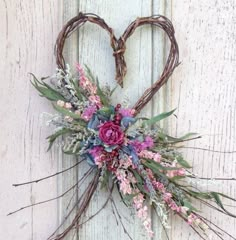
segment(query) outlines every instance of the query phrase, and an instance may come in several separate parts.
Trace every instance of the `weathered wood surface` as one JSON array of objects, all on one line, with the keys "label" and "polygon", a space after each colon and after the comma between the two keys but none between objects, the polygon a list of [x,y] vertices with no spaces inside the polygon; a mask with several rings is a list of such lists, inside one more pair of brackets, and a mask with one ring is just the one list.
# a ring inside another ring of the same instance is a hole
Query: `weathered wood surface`
[{"label": "weathered wood surface", "polygon": [[33,72],[38,76],[47,76],[52,74],[53,69],[55,69],[55,60],[53,54],[53,48],[56,37],[61,26],[61,18],[59,18],[60,8],[59,1],[32,1],[22,0],[24,1],[0,0],[0,16],[1,22],[0,29],[0,69],[1,81],[0,114],[1,118],[0,123],[1,128],[0,139],[0,174],[1,178],[0,185],[0,239],[15,240],[15,239],[30,240],[39,240],[46,239],[56,227],[58,223],[57,216],[57,206],[56,201],[33,208],[29,208],[12,216],[6,217],[7,213],[20,207],[57,196],[57,184],[56,179],[51,179],[41,183],[15,188],[11,184],[38,178],[57,172],[57,165],[58,153],[54,150],[49,153],[46,152],[47,146],[45,139],[51,132],[41,120],[41,112],[50,112],[51,108],[48,102],[39,97],[37,92],[31,87],[29,72]]},{"label": "weathered wood surface", "polygon": [[[232,0],[216,1],[192,0],[175,1],[121,0],[45,1],[31,2],[24,0],[20,2],[0,0],[1,26],[0,44],[1,55],[0,62],[1,84],[2,88],[0,113],[1,119],[0,150],[1,162],[0,203],[0,239],[14,240],[19,239],[39,240],[46,239],[63,219],[68,211],[66,207],[72,196],[75,203],[81,191],[72,193],[59,201],[28,209],[9,217],[5,217],[8,212],[24,205],[46,199],[62,193],[80,177],[85,167],[65,173],[57,179],[19,188],[13,188],[10,184],[45,176],[72,165],[75,161],[59,153],[59,148],[55,146],[52,152],[46,153],[47,144],[44,138],[52,132],[41,121],[40,113],[53,111],[46,100],[41,99],[30,85],[28,72],[33,72],[38,76],[47,76],[54,72],[55,66],[53,47],[57,34],[63,22],[65,22],[79,11],[96,13],[105,19],[108,24],[113,27],[117,36],[121,35],[128,24],[138,16],[146,16],[159,13],[173,19],[180,48],[180,59],[183,63],[178,68],[170,81],[144,110],[142,115],[148,116],[177,107],[178,120],[173,118],[165,125],[175,136],[189,131],[202,133],[204,137],[200,140],[189,143],[188,147],[196,147],[224,152],[234,151],[236,147],[236,113],[235,79],[236,75],[235,46],[235,11],[236,3]],[[160,76],[168,46],[166,39],[160,30],[143,27],[134,34],[127,43],[126,59],[128,67],[128,72],[124,82],[124,89],[118,89],[113,103],[122,102],[125,96],[132,105],[148,86]],[[73,66],[76,61],[89,65],[102,83],[115,86],[114,74],[115,68],[108,35],[97,27],[89,24],[71,37],[65,50],[68,62]],[[236,153],[218,153],[205,150],[183,149],[185,155],[193,164],[195,172],[204,177],[234,177],[236,173]],[[68,240],[87,240],[128,239],[121,226],[117,226],[110,204],[102,213],[79,229],[78,234],[73,233],[68,236]],[[139,223],[122,204],[117,194],[116,201],[127,229],[134,240],[147,239]],[[173,216],[171,221],[170,240],[200,239],[183,223]],[[204,208],[211,220],[221,225],[236,236],[235,221]],[[208,186],[236,197],[236,184],[232,181],[217,182]],[[98,190],[86,215],[88,217],[99,209],[104,202],[106,193]],[[153,225],[157,233],[155,240],[166,239],[153,213]]]},{"label": "weathered wood surface", "polygon": [[[197,0],[172,1],[172,19],[176,29],[176,35],[179,43],[181,64],[173,76],[171,82],[170,103],[172,108],[178,107],[177,113],[178,119],[172,121],[172,133],[180,135],[187,131],[197,132],[203,135],[202,139],[187,143],[187,147],[203,148],[208,150],[184,149],[185,156],[192,162],[194,168],[194,172],[204,177],[235,177],[236,173],[236,96],[235,92],[236,88],[236,47],[235,43],[236,37],[236,2],[229,0],[220,1],[216,0],[211,1]],[[235,219],[229,218],[205,208],[203,209],[210,220],[220,225],[230,233],[236,236]],[[180,224],[174,225],[178,222],[175,217],[172,221],[171,239],[200,239],[194,234],[183,230],[186,224]],[[212,184],[208,184],[208,187],[221,191],[236,198],[236,181],[217,181]],[[236,208],[229,208],[234,213],[236,213]],[[224,240],[231,239],[228,237],[223,237]],[[212,151],[221,151],[221,153],[217,152]]]}]

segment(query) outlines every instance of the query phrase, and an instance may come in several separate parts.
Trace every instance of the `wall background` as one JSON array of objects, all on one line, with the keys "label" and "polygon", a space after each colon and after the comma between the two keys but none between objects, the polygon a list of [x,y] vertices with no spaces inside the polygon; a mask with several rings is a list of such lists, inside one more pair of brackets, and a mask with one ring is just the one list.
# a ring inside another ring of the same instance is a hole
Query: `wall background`
[{"label": "wall background", "polygon": [[[236,173],[236,80],[236,2],[232,0],[183,0],[177,1],[151,0],[96,0],[58,0],[26,1],[0,0],[0,74],[1,78],[0,117],[0,177],[0,239],[13,240],[45,240],[55,229],[66,214],[66,206],[71,198],[73,203],[79,195],[80,189],[62,199],[22,211],[15,215],[6,217],[7,213],[20,207],[53,197],[63,192],[80,177],[86,166],[40,183],[16,188],[12,187],[12,183],[16,183],[46,176],[74,164],[75,160],[62,155],[56,146],[47,154],[47,143],[45,139],[53,130],[46,127],[41,117],[41,112],[53,112],[48,102],[40,98],[29,82],[29,72],[34,72],[38,77],[51,75],[56,68],[53,52],[55,40],[60,29],[65,22],[80,11],[96,13],[104,18],[119,36],[131,21],[137,17],[155,14],[164,14],[172,20],[176,30],[176,35],[180,49],[180,59],[182,63],[177,69],[168,83],[145,109],[141,115],[148,116],[177,107],[177,119],[173,118],[165,125],[173,135],[180,135],[188,131],[201,133],[204,137],[200,140],[188,143],[183,150],[187,158],[192,162],[195,172],[204,177],[234,177]],[[145,27],[135,32],[127,44],[126,58],[128,70],[123,89],[114,99],[121,99],[121,96],[127,96],[132,104],[161,73],[168,47],[166,40],[160,30],[149,27]],[[72,64],[76,61],[90,65],[102,83],[115,85],[114,74],[115,68],[108,37],[99,29],[89,24],[73,35],[68,42],[66,50],[67,60]],[[109,207],[77,232],[70,235],[67,240],[87,240],[128,239],[116,222]],[[171,221],[172,227],[169,232],[170,240],[196,240],[200,239],[184,223],[172,216]],[[122,205],[117,195],[117,203],[132,237],[136,240],[147,239],[138,223]],[[236,235],[235,220],[203,208],[210,220],[226,228],[230,233]],[[230,195],[236,198],[236,181],[216,181],[212,184],[204,183],[205,187],[210,187]],[[95,196],[87,215],[94,213],[103,203],[105,192],[98,192]],[[155,240],[163,238],[158,221],[153,215],[153,223],[157,233]],[[234,214],[236,208],[230,208]]]}]

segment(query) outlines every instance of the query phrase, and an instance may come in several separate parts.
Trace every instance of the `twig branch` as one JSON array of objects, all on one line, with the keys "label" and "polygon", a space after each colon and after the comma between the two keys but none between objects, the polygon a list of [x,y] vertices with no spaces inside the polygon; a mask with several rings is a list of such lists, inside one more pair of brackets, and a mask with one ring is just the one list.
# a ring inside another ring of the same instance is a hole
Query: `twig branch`
[{"label": "twig branch", "polygon": [[77,166],[82,162],[85,160],[83,158],[82,160],[78,162],[74,165],[68,168],[54,174],[50,175],[46,177],[41,178],[39,179],[26,182],[17,184],[13,184],[12,186],[16,187],[20,186],[34,183],[38,183],[39,182],[53,177],[63,173],[71,169],[72,169]]},{"label": "twig branch", "polygon": [[14,211],[7,214],[7,216],[14,214],[18,212],[27,208],[32,207],[38,205],[39,205],[53,201],[60,198],[64,196],[76,187],[79,183],[80,182],[82,181],[85,176],[86,178],[87,173],[92,171],[92,168],[90,168],[90,170],[84,174],[82,178],[78,180],[75,184],[66,191],[60,195],[56,197],[46,200],[32,204],[22,207]]}]

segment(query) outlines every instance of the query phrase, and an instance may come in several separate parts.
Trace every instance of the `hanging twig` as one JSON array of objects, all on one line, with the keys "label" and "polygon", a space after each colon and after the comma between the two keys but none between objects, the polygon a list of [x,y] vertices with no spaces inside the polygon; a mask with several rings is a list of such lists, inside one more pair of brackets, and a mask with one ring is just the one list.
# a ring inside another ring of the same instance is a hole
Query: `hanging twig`
[{"label": "hanging twig", "polygon": [[54,174],[50,175],[46,177],[41,178],[36,180],[34,180],[27,182],[16,184],[11,185],[15,187],[16,187],[20,186],[34,183],[38,183],[39,182],[50,178],[56,176],[65,172],[72,169],[77,166],[85,160],[83,159],[80,161],[79,161],[74,165],[68,168]]},{"label": "hanging twig", "polygon": [[85,178],[87,174],[91,172],[92,168],[90,168],[83,176],[82,178],[78,180],[75,184],[66,191],[60,195],[56,197],[46,200],[32,204],[22,207],[14,211],[7,214],[7,216],[14,214],[18,212],[27,208],[46,203],[56,200],[64,196],[72,190]]}]

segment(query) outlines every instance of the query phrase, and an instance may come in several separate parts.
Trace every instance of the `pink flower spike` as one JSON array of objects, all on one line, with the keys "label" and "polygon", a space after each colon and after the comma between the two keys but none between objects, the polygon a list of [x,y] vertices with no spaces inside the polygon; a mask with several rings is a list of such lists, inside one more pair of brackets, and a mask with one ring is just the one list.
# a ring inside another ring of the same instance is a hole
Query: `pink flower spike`
[{"label": "pink flower spike", "polygon": [[89,96],[89,101],[94,104],[99,108],[101,108],[101,106],[102,106],[100,97],[97,95],[91,95],[93,96]]}]

